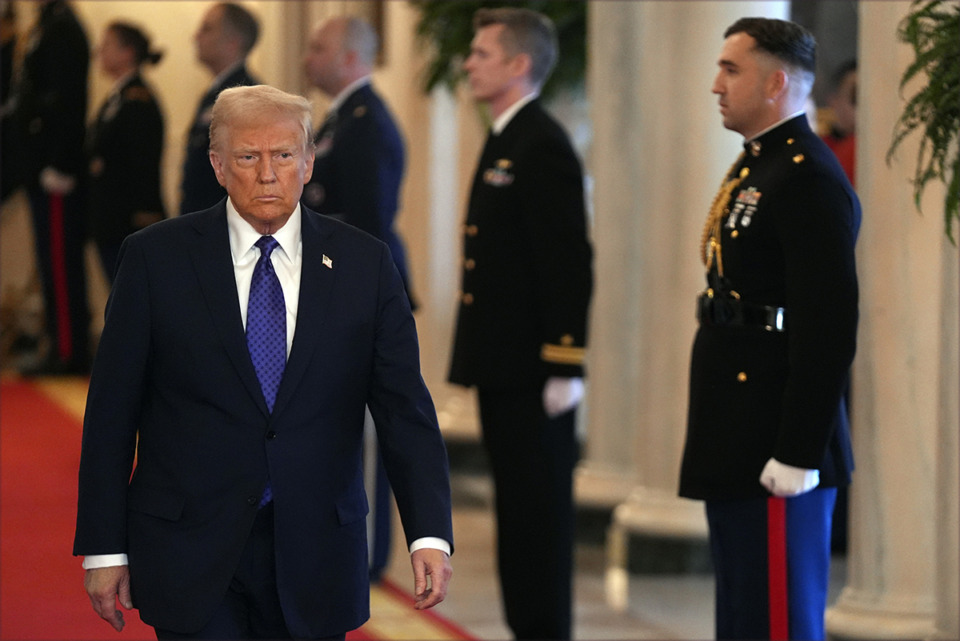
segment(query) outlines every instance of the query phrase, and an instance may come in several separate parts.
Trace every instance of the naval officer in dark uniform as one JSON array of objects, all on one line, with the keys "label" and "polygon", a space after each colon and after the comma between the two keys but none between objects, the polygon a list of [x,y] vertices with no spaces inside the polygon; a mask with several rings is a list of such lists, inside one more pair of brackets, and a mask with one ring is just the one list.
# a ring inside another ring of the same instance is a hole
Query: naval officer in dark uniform
[{"label": "naval officer in dark uniform", "polygon": [[714,85],[725,127],[744,136],[746,149],[724,180],[705,224],[701,254],[707,270],[707,288],[697,304],[700,323],[693,348],[687,438],[682,462],[680,495],[705,500],[716,579],[716,636],[721,639],[822,639],[829,572],[831,518],[837,487],[849,484],[853,463],[843,394],[855,349],[858,303],[854,248],[861,217],[859,202],[836,158],[809,127],[803,108],[814,79],[815,42],[811,34],[793,22],[745,17],[727,29]]},{"label": "naval officer in dark uniform", "polygon": [[259,28],[256,18],[246,9],[239,4],[223,2],[212,6],[204,15],[195,37],[197,59],[215,75],[212,85],[203,96],[188,134],[181,187],[180,213],[184,214],[208,208],[226,196],[226,192],[218,182],[209,159],[209,131],[213,105],[220,92],[227,88],[260,84],[259,80],[248,72],[244,61],[258,40]]},{"label": "naval officer in dark uniform", "polygon": [[592,251],[587,234],[581,165],[563,129],[544,111],[537,96],[558,55],[554,25],[545,17],[529,10],[505,8],[478,11],[473,22],[476,32],[465,67],[475,99],[489,105],[494,121],[475,174],[465,223],[462,288],[449,381],[477,388],[483,437],[495,483],[499,574],[507,622],[517,639],[571,639],[572,624],[573,470],[578,457],[574,412],[582,397],[588,309],[592,286]]}]

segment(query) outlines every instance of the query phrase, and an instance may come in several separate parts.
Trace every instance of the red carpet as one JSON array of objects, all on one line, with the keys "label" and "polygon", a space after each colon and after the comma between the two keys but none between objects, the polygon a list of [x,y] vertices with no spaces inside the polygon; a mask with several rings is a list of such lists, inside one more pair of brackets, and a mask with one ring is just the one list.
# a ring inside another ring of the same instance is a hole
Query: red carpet
[{"label": "red carpet", "polygon": [[[124,613],[128,625],[118,634],[94,613],[83,589],[83,573],[79,559],[71,555],[76,503],[76,488],[82,425],[79,415],[85,390],[83,381],[78,380],[59,385],[56,402],[38,384],[13,379],[0,381],[0,640],[37,640],[156,639],[152,629],[140,621],[136,610]],[[386,582],[371,593],[372,618],[365,626],[347,635],[351,641],[390,639],[472,639],[467,632],[432,612],[419,613],[413,609],[410,593]]]}]

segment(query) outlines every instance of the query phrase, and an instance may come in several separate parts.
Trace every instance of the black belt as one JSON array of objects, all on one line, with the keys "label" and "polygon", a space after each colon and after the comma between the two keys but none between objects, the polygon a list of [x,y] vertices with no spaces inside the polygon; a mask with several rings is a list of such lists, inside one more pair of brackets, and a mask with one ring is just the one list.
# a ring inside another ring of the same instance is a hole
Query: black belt
[{"label": "black belt", "polygon": [[780,332],[785,331],[785,309],[781,307],[768,306],[744,302],[733,297],[712,295],[705,293],[698,296],[697,311],[697,318],[701,325],[721,327],[726,326],[751,327],[758,327],[767,331]]}]

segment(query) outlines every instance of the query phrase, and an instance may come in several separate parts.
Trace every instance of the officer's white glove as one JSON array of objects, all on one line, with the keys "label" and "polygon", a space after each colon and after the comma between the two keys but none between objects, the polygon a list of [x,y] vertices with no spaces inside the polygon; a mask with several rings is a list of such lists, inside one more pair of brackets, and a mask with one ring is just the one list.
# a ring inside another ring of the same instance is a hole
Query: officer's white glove
[{"label": "officer's white glove", "polygon": [[41,172],[39,176],[39,181],[43,189],[48,193],[63,194],[67,194],[74,190],[76,183],[75,177],[63,173],[52,167],[46,167]]},{"label": "officer's white glove", "polygon": [[545,412],[549,418],[554,418],[576,407],[582,400],[584,393],[584,384],[582,378],[570,377],[550,377],[546,382],[543,392],[543,401]]},{"label": "officer's white glove", "polygon": [[760,476],[760,483],[775,496],[782,497],[792,497],[800,495],[816,488],[819,484],[819,470],[800,468],[784,464],[771,457],[766,464]]}]

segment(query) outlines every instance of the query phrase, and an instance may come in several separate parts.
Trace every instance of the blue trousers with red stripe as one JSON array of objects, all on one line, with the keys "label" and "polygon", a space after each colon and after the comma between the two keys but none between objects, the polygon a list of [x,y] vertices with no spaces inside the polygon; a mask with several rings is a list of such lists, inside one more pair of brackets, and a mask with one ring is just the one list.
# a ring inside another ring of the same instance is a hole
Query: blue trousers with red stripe
[{"label": "blue trousers with red stripe", "polygon": [[86,229],[83,194],[78,190],[62,196],[48,193],[36,186],[28,188],[33,221],[37,264],[43,286],[46,331],[51,341],[49,360],[65,365],[71,365],[83,369],[87,367],[90,359],[89,346],[90,316],[88,305],[84,255]]},{"label": "blue trousers with red stripe", "polygon": [[710,543],[716,578],[716,639],[792,639],[815,640],[824,639],[824,617],[829,579],[831,524],[837,488],[820,488],[799,496],[787,499],[769,498],[706,501],[706,511],[710,533]]}]

